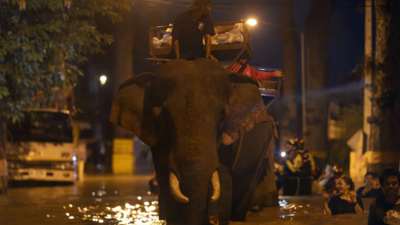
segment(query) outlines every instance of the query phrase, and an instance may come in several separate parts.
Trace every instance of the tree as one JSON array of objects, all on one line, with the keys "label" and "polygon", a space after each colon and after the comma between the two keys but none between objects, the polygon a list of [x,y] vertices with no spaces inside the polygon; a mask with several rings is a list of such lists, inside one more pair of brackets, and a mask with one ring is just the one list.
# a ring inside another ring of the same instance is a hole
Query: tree
[{"label": "tree", "polygon": [[328,52],[331,24],[331,19],[334,11],[334,7],[336,0],[313,0],[311,3],[311,8],[309,14],[306,19],[305,26],[306,59],[307,89],[307,114],[306,118],[307,124],[307,132],[304,138],[308,149],[318,151],[327,151],[327,117],[328,101],[327,94],[322,92],[328,83]]},{"label": "tree", "polygon": [[376,30],[375,59],[375,63],[373,67],[372,86],[372,115],[368,120],[371,124],[370,149],[378,155],[381,160],[369,165],[369,171],[378,173],[387,166],[394,166],[397,170],[399,162],[398,155],[400,147],[400,94],[399,90],[400,84],[400,13],[400,1],[392,0],[375,0]]},{"label": "tree", "polygon": [[[114,78],[114,94],[116,94],[121,83],[128,79],[132,77],[134,73],[133,66],[134,62],[133,61],[134,29],[133,19],[132,15],[130,11],[122,13],[124,19],[122,23],[117,24],[114,28],[115,41],[113,74]],[[122,138],[126,137],[128,138],[132,138],[132,132],[123,128],[119,126],[114,126],[114,134],[116,138]]]},{"label": "tree", "polygon": [[283,65],[283,69],[286,78],[284,82],[283,95],[284,99],[282,105],[279,109],[281,113],[284,112],[279,119],[281,128],[280,133],[280,144],[281,148],[286,146],[286,140],[299,137],[298,129],[300,124],[299,125],[298,103],[295,99],[296,94],[298,94],[298,70],[299,48],[299,39],[297,33],[290,29],[295,29],[295,22],[293,12],[294,4],[294,0],[284,0],[282,3],[282,11],[281,22],[282,26],[281,33],[283,48],[284,60]]},{"label": "tree", "polygon": [[[14,122],[20,121],[23,117],[23,110],[30,107],[38,107],[42,105],[47,105],[55,99],[51,90],[74,86],[78,75],[84,75],[78,66],[86,61],[89,54],[102,53],[101,46],[112,44],[113,38],[109,35],[98,32],[94,18],[97,15],[105,16],[113,22],[121,21],[121,17],[117,12],[121,10],[129,10],[132,0],[100,0],[82,1],[60,0],[31,0],[26,2],[22,0],[0,0],[0,122],[1,126],[0,135],[1,158],[5,157],[6,123],[10,118]],[[43,98],[34,98],[40,93]]]}]

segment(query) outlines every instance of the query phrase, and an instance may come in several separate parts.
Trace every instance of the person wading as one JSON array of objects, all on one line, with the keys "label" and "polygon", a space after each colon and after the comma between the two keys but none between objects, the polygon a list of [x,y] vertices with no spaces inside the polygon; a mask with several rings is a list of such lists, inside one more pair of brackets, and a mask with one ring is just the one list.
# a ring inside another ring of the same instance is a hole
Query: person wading
[{"label": "person wading", "polygon": [[400,211],[400,198],[399,194],[400,190],[400,184],[399,182],[400,178],[400,174],[398,170],[392,169],[386,169],[379,175],[379,181],[382,187],[384,194],[373,201],[370,206],[369,211],[368,225],[383,225],[387,224],[384,220],[389,210],[393,210]]},{"label": "person wading", "polygon": [[370,172],[365,175],[364,181],[366,185],[364,187],[360,187],[357,191],[357,195],[361,197],[362,198],[376,198],[384,194],[381,188],[380,187],[376,188],[374,182],[375,177],[373,173]]},{"label": "person wading", "polygon": [[354,184],[351,178],[347,176],[341,176],[339,180],[338,186],[339,194],[332,197],[328,203],[329,194],[325,193],[323,196],[324,202],[324,206],[325,210],[328,215],[336,215],[341,214],[352,213],[363,214],[363,203],[360,197],[354,191]]}]

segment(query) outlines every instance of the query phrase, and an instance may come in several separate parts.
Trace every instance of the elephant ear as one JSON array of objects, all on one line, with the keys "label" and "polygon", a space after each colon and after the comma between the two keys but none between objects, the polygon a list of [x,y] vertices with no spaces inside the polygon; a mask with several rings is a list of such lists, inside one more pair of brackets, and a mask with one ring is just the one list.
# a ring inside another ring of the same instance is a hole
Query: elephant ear
[{"label": "elephant ear", "polygon": [[148,94],[147,90],[154,76],[154,73],[143,73],[127,80],[120,85],[117,95],[113,102],[110,117],[110,122],[115,125],[118,125],[133,132],[134,136],[135,135],[145,143],[153,147],[157,142],[158,138],[158,134],[154,120],[150,112],[147,108],[145,104],[147,102]]},{"label": "elephant ear", "polygon": [[258,83],[252,78],[239,74],[230,74],[229,77],[232,82],[233,88],[228,102],[229,108],[229,115],[225,123],[225,124],[222,136],[222,143],[225,145],[230,145],[251,129],[257,124],[268,120],[268,114],[265,107],[258,87]]}]

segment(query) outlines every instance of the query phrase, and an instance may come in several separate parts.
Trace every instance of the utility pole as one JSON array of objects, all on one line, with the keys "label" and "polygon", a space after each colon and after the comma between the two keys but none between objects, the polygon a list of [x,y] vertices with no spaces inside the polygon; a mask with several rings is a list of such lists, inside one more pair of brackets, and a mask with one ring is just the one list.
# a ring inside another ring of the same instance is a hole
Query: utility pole
[{"label": "utility pole", "polygon": [[363,130],[366,137],[366,151],[370,150],[370,143],[369,138],[370,140],[371,127],[367,120],[371,116],[372,110],[372,104],[371,100],[372,94],[371,86],[372,78],[372,47],[373,42],[372,41],[372,0],[366,0],[365,5],[365,45],[364,68],[364,107]]}]

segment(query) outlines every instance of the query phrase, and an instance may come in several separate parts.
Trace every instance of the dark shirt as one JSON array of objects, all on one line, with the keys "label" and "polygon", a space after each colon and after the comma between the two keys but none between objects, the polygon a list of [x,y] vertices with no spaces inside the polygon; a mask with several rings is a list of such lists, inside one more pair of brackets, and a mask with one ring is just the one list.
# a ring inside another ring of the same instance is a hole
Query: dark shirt
[{"label": "dark shirt", "polygon": [[362,195],[364,194],[362,194],[365,189],[365,185],[364,187],[360,187],[357,191],[357,195],[362,198],[376,198],[382,195],[383,195],[383,193],[382,189],[376,189],[372,188],[370,192],[369,192],[364,196]]},{"label": "dark shirt", "polygon": [[[173,41],[179,40],[179,46],[180,58],[189,60],[193,60],[204,57],[203,39],[204,35],[208,34],[212,36],[216,34],[215,33],[213,23],[210,15],[203,17],[198,21],[194,21],[190,15],[190,11],[187,11],[180,14],[176,17],[175,22],[172,33]],[[173,47],[171,53],[174,59],[176,57],[175,54]]]},{"label": "dark shirt", "polygon": [[374,200],[371,204],[369,210],[369,212],[368,225],[386,225],[383,220],[386,215],[387,211],[394,209],[397,210],[400,208],[398,205],[395,205],[387,203],[384,195],[382,195]]},{"label": "dark shirt", "polygon": [[[332,215],[335,215],[349,213],[356,213],[355,208],[356,203],[350,203],[347,201],[340,198],[340,195],[336,195],[331,198],[328,204],[329,209],[330,208]],[[357,196],[357,202],[363,210],[363,203],[360,197]]]}]

